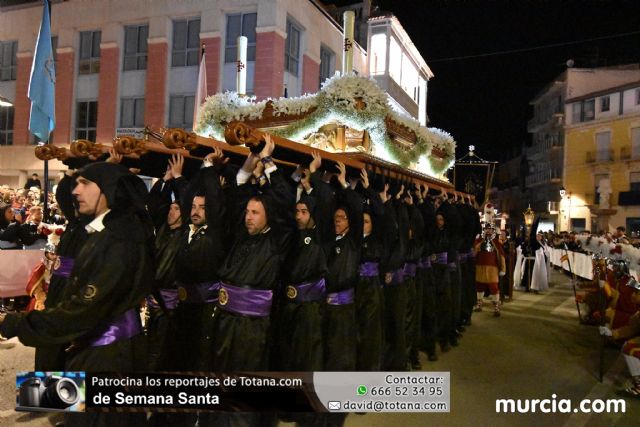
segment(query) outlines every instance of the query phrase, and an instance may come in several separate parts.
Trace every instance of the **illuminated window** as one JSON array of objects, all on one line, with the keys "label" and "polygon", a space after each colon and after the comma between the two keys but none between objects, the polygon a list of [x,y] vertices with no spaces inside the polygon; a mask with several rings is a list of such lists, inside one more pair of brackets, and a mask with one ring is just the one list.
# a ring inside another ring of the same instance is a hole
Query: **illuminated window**
[{"label": "illuminated window", "polygon": [[400,83],[401,72],[402,68],[402,51],[400,46],[394,37],[391,37],[390,41],[389,58],[389,75],[398,83]]},{"label": "illuminated window", "polygon": [[417,70],[407,55],[403,54],[402,59],[402,69],[401,80],[400,84],[403,89],[413,100],[417,102],[418,96],[419,75]]},{"label": "illuminated window", "polygon": [[387,47],[387,38],[385,34],[376,34],[371,37],[371,46],[370,50],[371,54],[370,69],[370,75],[376,75],[385,74],[386,59]]}]

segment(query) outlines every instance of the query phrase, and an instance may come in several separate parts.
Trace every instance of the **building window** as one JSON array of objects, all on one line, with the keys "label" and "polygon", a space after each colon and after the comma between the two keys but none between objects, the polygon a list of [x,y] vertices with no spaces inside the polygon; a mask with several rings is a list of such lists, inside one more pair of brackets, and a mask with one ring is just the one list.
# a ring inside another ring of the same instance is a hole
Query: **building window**
[{"label": "building window", "polygon": [[591,121],[595,119],[595,101],[596,100],[592,99],[587,101],[583,101],[582,120],[580,121]]},{"label": "building window", "polygon": [[169,126],[173,128],[183,128],[188,130],[192,130],[195,100],[195,96],[191,95],[186,96],[180,95],[172,95],[170,99]]},{"label": "building window", "polygon": [[200,17],[193,19],[189,19],[173,21],[172,63],[172,67],[197,66],[199,61],[200,43]]},{"label": "building window", "polygon": [[381,34],[376,34],[371,37],[371,47],[370,74],[373,75],[381,75],[385,73],[386,69],[387,42],[387,38],[386,34],[379,33]]},{"label": "building window", "polygon": [[140,25],[136,26],[125,26],[125,42],[124,65],[124,71],[135,70],[146,70],[147,66],[147,51],[148,25]]},{"label": "building window", "polygon": [[604,112],[609,111],[610,109],[610,98],[609,96],[605,96],[605,97],[600,98],[600,103],[601,111]]},{"label": "building window", "polygon": [[635,105],[640,105],[640,89],[636,89],[635,92]]},{"label": "building window", "polygon": [[287,37],[285,47],[285,70],[296,77],[298,76],[300,44],[300,38],[301,32],[300,28],[288,20],[287,23]]},{"label": "building window", "polygon": [[226,37],[225,44],[225,63],[235,63],[237,59],[237,37],[242,36],[247,37],[247,61],[255,61],[256,51],[256,33],[257,13],[244,13],[240,14],[233,14],[227,15]]},{"label": "building window", "polygon": [[632,154],[632,159],[640,159],[640,127],[634,127],[636,128],[631,128],[631,145],[632,149],[631,156]]},{"label": "building window", "polygon": [[335,70],[335,53],[331,50],[325,46],[321,45],[320,56],[320,64],[319,87],[320,87],[324,81],[328,78],[332,76]]},{"label": "building window", "polygon": [[630,183],[630,191],[636,192],[640,192],[640,172],[631,172],[629,177]]},{"label": "building window", "polygon": [[121,101],[120,123],[120,127],[127,128],[140,128],[144,127],[144,110],[145,102],[144,98],[126,98]]},{"label": "building window", "polygon": [[0,107],[0,145],[13,145],[13,134],[14,112],[14,107]]},{"label": "building window", "polygon": [[610,148],[611,142],[611,132],[607,131],[596,133],[596,161],[608,161],[612,160],[611,152]]},{"label": "building window", "polygon": [[97,110],[97,101],[83,101],[77,102],[76,117],[76,128],[75,139],[84,139],[95,142],[96,138]]},{"label": "building window", "polygon": [[395,80],[395,82],[399,84],[401,80],[402,64],[402,50],[400,45],[394,37],[390,37],[389,58],[389,74],[391,78]]},{"label": "building window", "polygon": [[582,104],[578,102],[571,104],[572,108],[572,123],[577,123],[581,122],[581,116]]},{"label": "building window", "polygon": [[16,80],[17,74],[17,48],[18,44],[17,41],[10,41],[8,42],[0,42],[0,81],[5,81]]},{"label": "building window", "polygon": [[99,73],[100,69],[100,53],[101,31],[86,31],[80,33],[79,72],[79,74],[86,74]]}]

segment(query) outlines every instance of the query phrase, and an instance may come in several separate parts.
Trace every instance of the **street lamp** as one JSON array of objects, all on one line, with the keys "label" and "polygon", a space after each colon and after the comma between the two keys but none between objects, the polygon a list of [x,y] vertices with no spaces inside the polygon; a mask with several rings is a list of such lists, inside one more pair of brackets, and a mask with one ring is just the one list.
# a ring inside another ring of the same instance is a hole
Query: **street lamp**
[{"label": "street lamp", "polygon": [[9,100],[8,99],[1,96],[0,97],[0,107],[9,107],[13,106],[13,103]]},{"label": "street lamp", "polygon": [[530,204],[527,209],[523,214],[524,216],[525,224],[529,229],[532,225],[535,217],[535,212],[531,209]]}]

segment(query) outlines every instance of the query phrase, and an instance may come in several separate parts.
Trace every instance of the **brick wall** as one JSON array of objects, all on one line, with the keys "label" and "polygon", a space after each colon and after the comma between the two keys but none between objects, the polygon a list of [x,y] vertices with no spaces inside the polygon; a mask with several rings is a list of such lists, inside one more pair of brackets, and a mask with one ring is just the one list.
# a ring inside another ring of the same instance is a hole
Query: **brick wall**
[{"label": "brick wall", "polygon": [[97,131],[96,142],[109,143],[115,135],[118,92],[119,67],[120,67],[119,55],[120,49],[116,46],[111,46],[107,47],[101,47],[99,85]]},{"label": "brick wall", "polygon": [[165,125],[166,90],[167,82],[168,56],[167,58],[168,46],[166,41],[148,43],[148,58],[145,89],[145,112],[144,123],[152,129],[156,129]]},{"label": "brick wall", "polygon": [[71,128],[72,124],[72,111],[74,87],[74,58],[75,54],[73,50],[57,53],[56,72],[55,107],[56,122],[53,142],[61,144],[67,144],[73,140],[75,136]]},{"label": "brick wall", "polygon": [[303,71],[302,90],[303,94],[306,93],[316,93],[319,88],[319,80],[320,64],[305,54],[303,57],[303,66],[302,73]]},{"label": "brick wall", "polygon": [[284,37],[276,32],[267,32],[257,33],[256,46],[256,58],[254,84],[254,92],[258,100],[262,100],[268,97],[279,97],[283,95],[284,86],[283,83],[284,63],[285,41]]}]

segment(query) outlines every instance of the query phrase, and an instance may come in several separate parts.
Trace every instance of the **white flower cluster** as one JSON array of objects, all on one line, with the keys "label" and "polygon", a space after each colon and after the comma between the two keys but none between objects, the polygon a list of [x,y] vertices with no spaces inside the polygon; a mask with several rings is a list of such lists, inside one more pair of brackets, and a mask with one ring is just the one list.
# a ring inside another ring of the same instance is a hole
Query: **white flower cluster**
[{"label": "white flower cluster", "polygon": [[318,106],[318,101],[315,94],[306,94],[302,96],[294,98],[283,98],[272,100],[271,99],[275,116],[286,115],[300,115]]},{"label": "white flower cluster", "polygon": [[[397,162],[405,166],[416,163],[423,158],[429,162],[431,171],[438,175],[444,173],[455,160],[455,142],[449,134],[439,129],[424,127],[416,120],[393,111],[388,102],[388,96],[373,79],[348,74],[334,76],[325,80],[319,93],[293,98],[270,99],[275,116],[286,115],[300,115],[314,110],[310,114],[298,121],[280,129],[274,130],[276,134],[299,142],[323,125],[332,121],[339,121],[355,129],[368,131],[374,146],[385,146]],[[253,98],[241,97],[235,92],[227,92],[208,97],[202,107],[195,131],[202,135],[223,139],[225,125],[234,120],[252,120],[261,118],[268,100],[257,102]],[[417,138],[416,146],[410,150],[404,150],[396,146],[390,139],[386,131],[385,120],[387,116],[414,132]],[[435,147],[445,152],[445,159],[432,157],[430,152]]]}]

